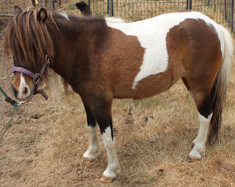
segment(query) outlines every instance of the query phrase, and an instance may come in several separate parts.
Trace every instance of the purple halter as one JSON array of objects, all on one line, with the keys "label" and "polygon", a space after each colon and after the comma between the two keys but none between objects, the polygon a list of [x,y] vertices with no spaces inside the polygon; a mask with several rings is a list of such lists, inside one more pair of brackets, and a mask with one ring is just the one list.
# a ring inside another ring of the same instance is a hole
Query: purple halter
[{"label": "purple halter", "polygon": [[47,101],[48,97],[45,92],[44,92],[41,90],[37,90],[41,79],[43,74],[44,74],[45,70],[50,66],[50,62],[48,56],[46,55],[45,59],[46,59],[45,63],[44,63],[42,68],[40,72],[35,74],[32,72],[24,68],[20,67],[13,67],[12,70],[13,73],[18,72],[24,73],[25,74],[29,76],[33,79],[33,82],[35,86],[34,93],[34,95],[38,93],[42,94]]}]

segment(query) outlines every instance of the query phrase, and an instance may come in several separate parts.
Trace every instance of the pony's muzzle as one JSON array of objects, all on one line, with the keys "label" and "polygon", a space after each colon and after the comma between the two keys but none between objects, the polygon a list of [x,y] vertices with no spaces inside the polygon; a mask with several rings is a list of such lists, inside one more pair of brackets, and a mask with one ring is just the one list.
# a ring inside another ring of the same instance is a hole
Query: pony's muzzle
[{"label": "pony's muzzle", "polygon": [[33,94],[33,90],[35,89],[35,85],[33,83],[32,78],[20,72],[15,72],[14,79],[12,85],[12,91],[16,99],[23,101],[30,99]]},{"label": "pony's muzzle", "polygon": [[12,91],[16,99],[24,101],[29,99],[31,96],[32,95],[29,87],[27,86],[20,87],[18,90],[12,85]]}]

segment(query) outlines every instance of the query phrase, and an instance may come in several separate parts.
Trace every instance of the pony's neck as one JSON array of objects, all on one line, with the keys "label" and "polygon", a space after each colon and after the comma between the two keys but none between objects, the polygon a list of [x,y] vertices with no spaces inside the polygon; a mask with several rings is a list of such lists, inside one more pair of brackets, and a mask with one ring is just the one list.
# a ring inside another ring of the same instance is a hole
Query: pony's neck
[{"label": "pony's neck", "polygon": [[58,15],[54,17],[56,25],[49,22],[45,24],[51,36],[54,46],[54,63],[51,68],[57,73],[61,76],[73,87],[73,84],[77,85],[87,79],[89,74],[89,67],[90,59],[94,52],[92,49],[96,48],[100,51],[99,46],[95,46],[100,43],[99,39],[104,37],[105,33],[104,31],[106,26],[104,19],[100,18],[73,17],[69,16],[69,20],[62,15]]}]

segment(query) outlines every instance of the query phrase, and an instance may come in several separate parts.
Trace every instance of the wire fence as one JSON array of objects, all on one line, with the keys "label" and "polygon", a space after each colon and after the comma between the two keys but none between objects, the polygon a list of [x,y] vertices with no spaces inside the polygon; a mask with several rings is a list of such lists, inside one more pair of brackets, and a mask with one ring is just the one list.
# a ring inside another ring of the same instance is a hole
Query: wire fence
[{"label": "wire fence", "polygon": [[218,23],[223,25],[229,28],[233,33],[234,29],[234,17],[235,19],[234,10],[234,0],[105,0],[101,1],[89,0],[84,1],[91,6],[90,7],[94,15],[99,16],[103,16],[108,15],[118,17],[132,21],[137,21],[145,19],[166,13],[181,10],[185,10],[187,9],[201,12],[203,13]]},{"label": "wire fence", "polygon": [[17,114],[18,115],[21,111],[21,107],[17,108],[6,102],[5,101],[6,97],[5,94],[10,97],[13,98],[13,96],[11,92],[11,88],[10,86],[13,79],[13,75],[11,72],[11,64],[5,63],[4,64],[4,59],[2,41],[2,36],[0,36],[1,43],[0,52],[0,97],[0,141],[1,139],[1,138],[9,127],[13,124],[13,121]]},{"label": "wire fence", "polygon": [[[141,20],[169,12],[180,10],[190,9],[201,12],[208,16],[217,22],[231,29],[232,33],[234,30],[234,0],[164,0],[84,0],[89,5],[94,16],[98,16],[103,17],[108,14],[108,15],[118,17],[132,21],[136,21]],[[0,86],[9,97],[14,98],[11,92],[11,83],[13,79],[13,74],[11,73],[12,63],[7,63],[4,61],[3,48],[3,44],[4,32],[8,22],[12,19],[14,6],[16,5],[20,6],[25,11],[31,4],[31,0],[0,0]],[[17,107],[15,107],[6,102],[4,95],[0,92],[0,141],[6,130],[13,124],[18,122],[15,119],[16,116],[21,114],[24,110],[24,105]],[[76,9],[75,5],[76,1],[68,0],[36,0],[39,6],[45,6],[48,8],[61,9],[67,11]]]}]

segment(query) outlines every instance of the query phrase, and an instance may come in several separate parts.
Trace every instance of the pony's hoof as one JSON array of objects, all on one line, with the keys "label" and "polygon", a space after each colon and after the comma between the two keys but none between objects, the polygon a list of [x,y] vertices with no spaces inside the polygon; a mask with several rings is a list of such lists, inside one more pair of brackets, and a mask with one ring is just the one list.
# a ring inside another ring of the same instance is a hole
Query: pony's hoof
[{"label": "pony's hoof", "polygon": [[97,158],[95,157],[88,157],[83,155],[82,157],[84,161],[86,161],[87,163],[91,163]]},{"label": "pony's hoof", "polygon": [[92,154],[88,151],[86,151],[83,155],[83,157],[82,155],[83,160],[90,161],[91,162],[95,160],[96,158],[100,153],[99,151],[95,152]]},{"label": "pony's hoof", "polygon": [[85,162],[88,163],[92,163],[95,159],[88,158],[86,157],[82,157]]},{"label": "pony's hoof", "polygon": [[195,162],[201,160],[202,158],[201,154],[197,153],[196,153],[192,151],[192,153],[191,151],[189,155],[188,156],[189,162],[192,162],[190,163]]},{"label": "pony's hoof", "polygon": [[102,182],[109,183],[113,182],[115,178],[108,177],[102,176],[103,177],[99,180]]},{"label": "pony's hoof", "polygon": [[188,156],[188,159],[189,163],[192,163],[200,161],[201,159]]}]

